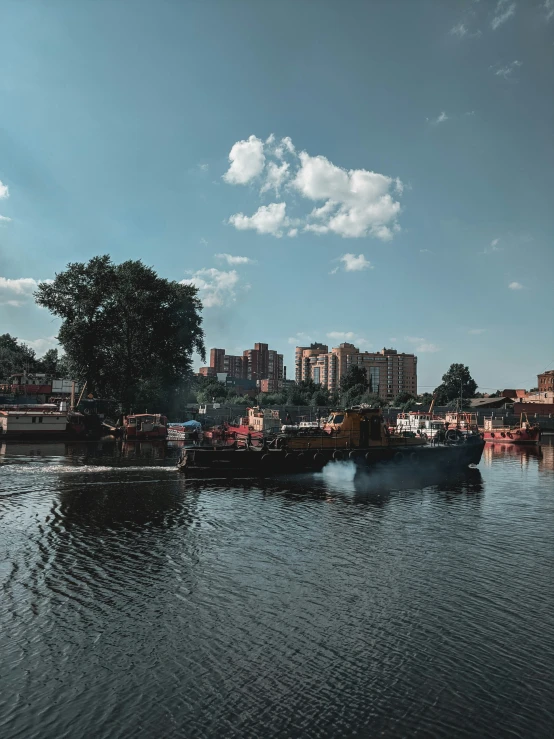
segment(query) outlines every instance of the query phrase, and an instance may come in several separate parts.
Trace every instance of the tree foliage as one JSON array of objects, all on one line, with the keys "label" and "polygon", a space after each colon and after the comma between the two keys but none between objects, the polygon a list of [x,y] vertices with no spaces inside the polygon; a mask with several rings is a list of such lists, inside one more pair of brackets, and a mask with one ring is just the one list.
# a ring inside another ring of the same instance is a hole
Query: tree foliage
[{"label": "tree foliage", "polygon": [[28,371],[32,372],[36,370],[37,361],[35,351],[8,333],[0,335],[0,379],[7,380],[12,374]]},{"label": "tree foliage", "polygon": [[365,389],[368,385],[366,375],[364,370],[357,365],[352,365],[342,377],[340,381],[340,387],[342,392],[344,393],[357,386],[363,386]]},{"label": "tree foliage", "polygon": [[447,405],[449,402],[454,401],[458,398],[473,398],[478,385],[472,378],[468,367],[460,363],[453,363],[442,378],[442,383],[434,391],[437,397],[436,401],[437,405]]},{"label": "tree foliage", "polygon": [[205,353],[200,313],[201,307],[195,287],[160,278],[153,269],[138,261],[130,260],[116,266],[106,255],[91,259],[88,263],[72,263],[50,283],[40,283],[35,294],[36,302],[63,321],[57,338],[64,349],[69,367],[78,373],[77,379],[87,382],[87,391],[101,397],[112,397],[120,401],[125,410],[134,409],[169,410],[178,390],[182,390],[191,373],[191,355],[195,349],[204,359]]}]

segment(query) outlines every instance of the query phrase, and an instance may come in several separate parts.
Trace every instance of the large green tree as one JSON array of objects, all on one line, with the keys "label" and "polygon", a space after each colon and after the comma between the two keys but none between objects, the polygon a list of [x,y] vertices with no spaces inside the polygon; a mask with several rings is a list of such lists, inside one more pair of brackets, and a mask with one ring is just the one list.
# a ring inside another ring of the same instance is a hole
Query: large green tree
[{"label": "large green tree", "polygon": [[477,388],[477,383],[473,380],[468,367],[460,363],[453,363],[442,378],[442,383],[435,390],[437,405],[445,405],[461,397],[466,399],[474,397],[475,392]]},{"label": "large green tree", "polygon": [[124,410],[156,409],[168,410],[190,376],[192,352],[196,350],[204,359],[205,353],[200,313],[201,304],[195,287],[159,277],[153,269],[138,261],[130,260],[117,265],[107,255],[92,258],[88,263],[72,263],[50,283],[40,283],[35,294],[36,301],[63,321],[57,338],[63,347],[69,364],[87,384],[87,391],[97,396],[111,397],[121,402]]}]

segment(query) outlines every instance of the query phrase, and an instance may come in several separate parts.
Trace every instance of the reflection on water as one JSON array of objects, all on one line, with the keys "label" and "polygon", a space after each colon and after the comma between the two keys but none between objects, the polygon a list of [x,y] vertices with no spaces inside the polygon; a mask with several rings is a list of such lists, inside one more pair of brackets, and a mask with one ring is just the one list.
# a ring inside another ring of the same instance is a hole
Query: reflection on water
[{"label": "reflection on water", "polygon": [[398,470],[360,475],[348,462],[327,467],[321,474],[256,481],[188,480],[175,469],[177,446],[104,440],[93,444],[3,444],[0,462],[0,737],[36,739],[65,736],[123,737],[392,736],[549,736],[552,723],[551,685],[554,679],[554,534],[553,445],[547,442],[542,448],[487,445],[481,466],[451,477]]}]

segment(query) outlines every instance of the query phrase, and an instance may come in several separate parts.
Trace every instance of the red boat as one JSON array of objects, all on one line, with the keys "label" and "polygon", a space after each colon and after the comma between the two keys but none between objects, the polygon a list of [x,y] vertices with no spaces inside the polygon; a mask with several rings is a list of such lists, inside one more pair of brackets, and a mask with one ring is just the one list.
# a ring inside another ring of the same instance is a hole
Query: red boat
[{"label": "red boat", "polygon": [[153,440],[158,439],[162,440],[167,438],[168,429],[167,428],[167,417],[159,414],[135,414],[124,417],[123,438],[127,440]]},{"label": "red boat", "polygon": [[538,424],[532,424],[529,422],[526,414],[521,414],[520,422],[518,426],[508,426],[504,425],[502,419],[486,418],[484,424],[483,438],[488,442],[508,444],[537,444],[540,440],[540,428]]}]

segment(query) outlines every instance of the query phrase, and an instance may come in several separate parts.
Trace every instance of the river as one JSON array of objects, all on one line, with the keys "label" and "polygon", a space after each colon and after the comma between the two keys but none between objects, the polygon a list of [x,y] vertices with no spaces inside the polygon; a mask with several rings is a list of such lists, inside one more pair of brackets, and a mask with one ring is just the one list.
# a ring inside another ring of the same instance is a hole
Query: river
[{"label": "river", "polygon": [[347,463],[316,475],[257,483],[187,480],[174,469],[176,449],[165,450],[151,444],[0,444],[0,735],[5,739],[235,737],[551,737],[554,713],[554,444],[546,437],[540,451],[487,445],[480,466],[455,480],[356,479]]}]

